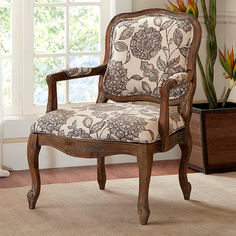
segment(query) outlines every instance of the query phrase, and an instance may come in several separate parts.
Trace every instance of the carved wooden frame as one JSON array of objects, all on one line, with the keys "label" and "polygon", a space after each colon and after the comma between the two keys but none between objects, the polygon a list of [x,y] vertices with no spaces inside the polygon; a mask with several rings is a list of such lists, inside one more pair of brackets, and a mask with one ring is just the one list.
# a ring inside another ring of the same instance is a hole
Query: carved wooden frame
[{"label": "carved wooden frame", "polygon": [[[28,160],[32,181],[32,188],[27,195],[30,209],[34,209],[40,192],[40,178],[38,164],[38,158],[40,147],[44,145],[53,147],[71,156],[89,158],[97,158],[97,178],[99,186],[101,190],[105,189],[106,175],[104,157],[116,154],[128,154],[137,156],[137,161],[139,169],[139,182],[138,213],[139,219],[141,224],[147,224],[150,213],[148,199],[148,194],[153,158],[154,153],[167,151],[179,144],[182,151],[182,156],[179,168],[179,181],[185,199],[188,200],[190,196],[191,186],[187,178],[187,169],[192,146],[192,141],[189,129],[189,125],[192,112],[192,103],[196,85],[196,61],[201,39],[201,27],[198,21],[192,16],[188,14],[178,13],[160,9],[149,9],[131,13],[126,13],[115,16],[109,24],[106,35],[106,50],[103,65],[91,69],[86,73],[75,76],[70,76],[65,71],[49,75],[46,78],[49,90],[48,95],[48,99],[47,112],[57,110],[57,94],[56,83],[59,81],[67,80],[96,75],[100,75],[99,82],[99,91],[97,103],[105,103],[110,99],[116,102],[146,101],[160,103],[160,107],[159,130],[161,139],[154,143],[148,144],[131,143],[117,142],[80,140],[71,138],[60,137],[43,134],[32,133],[29,138],[28,145]],[[187,68],[188,77],[187,82],[188,89],[184,97],[179,101],[178,106],[179,111],[185,122],[185,128],[169,136],[169,105],[173,105],[169,99],[169,93],[171,89],[181,86],[176,80],[172,79],[165,82],[161,88],[161,99],[148,95],[127,96],[125,97],[108,95],[103,89],[103,77],[106,71],[109,58],[110,48],[110,35],[112,27],[116,21],[125,18],[137,17],[142,15],[155,14],[159,13],[188,19],[192,23],[194,34],[192,45],[189,54],[189,58]]]}]

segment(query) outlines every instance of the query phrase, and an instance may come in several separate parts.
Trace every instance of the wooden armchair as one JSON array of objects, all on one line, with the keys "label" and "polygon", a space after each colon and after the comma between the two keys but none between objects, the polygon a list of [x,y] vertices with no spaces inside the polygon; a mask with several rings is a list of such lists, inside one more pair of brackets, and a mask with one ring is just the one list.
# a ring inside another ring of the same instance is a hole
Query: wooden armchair
[{"label": "wooden armchair", "polygon": [[[106,35],[106,51],[103,65],[93,68],[74,68],[47,76],[47,82],[49,90],[47,114],[37,120],[32,127],[28,143],[28,160],[32,181],[32,188],[27,195],[30,209],[34,209],[40,192],[40,178],[38,164],[38,158],[41,145],[51,146],[71,156],[87,158],[97,158],[97,179],[101,191],[105,188],[106,178],[104,157],[119,154],[128,154],[137,156],[139,175],[138,215],[141,224],[147,224],[150,213],[148,199],[148,193],[154,153],[167,151],[179,144],[182,151],[182,156],[179,169],[179,181],[185,200],[190,198],[191,186],[187,179],[187,169],[192,146],[189,126],[192,110],[192,103],[196,85],[196,60],[201,38],[201,28],[199,22],[192,16],[188,14],[181,14],[159,9],[149,9],[143,11],[121,14],[113,18],[108,27]],[[56,85],[58,81],[74,79],[100,74],[98,99],[96,104],[80,105],[75,109],[57,109],[57,92]],[[144,101],[159,103],[161,107],[148,105],[136,105],[129,102]],[[169,109],[169,106],[177,106],[176,111]],[[117,103],[106,103],[109,99]]]}]

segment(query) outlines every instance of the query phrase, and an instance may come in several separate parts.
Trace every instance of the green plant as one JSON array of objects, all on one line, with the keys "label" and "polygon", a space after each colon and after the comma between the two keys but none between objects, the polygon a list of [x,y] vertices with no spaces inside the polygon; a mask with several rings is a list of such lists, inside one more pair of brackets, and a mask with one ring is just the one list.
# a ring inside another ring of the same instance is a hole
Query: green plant
[{"label": "green plant", "polygon": [[220,61],[223,67],[227,74],[225,75],[225,79],[228,79],[229,81],[229,86],[226,93],[224,98],[223,101],[222,107],[225,107],[227,101],[231,92],[231,91],[236,84],[236,56],[234,56],[234,52],[233,47],[231,52],[225,50],[224,55],[219,49],[220,57]]},{"label": "green plant", "polygon": [[193,0],[188,0],[188,5],[186,6],[184,2],[184,1],[181,0],[177,0],[177,5],[175,5],[169,1],[170,7],[166,5],[168,9],[173,11],[180,12],[184,12],[194,15],[197,19],[198,17],[199,12],[198,10],[197,1]]},{"label": "green plant", "polygon": [[[209,104],[209,108],[213,109],[217,107],[217,98],[216,93],[213,82],[214,82],[214,66],[216,61],[217,55],[217,51],[216,28],[216,0],[210,0],[209,7],[208,11],[206,5],[206,0],[201,0],[201,5],[202,5],[205,22],[207,30],[207,58],[205,71],[203,65],[199,56],[198,55],[197,60],[201,74],[203,87],[204,88],[204,92]],[[184,0],[177,0],[177,6],[169,1],[170,5],[169,9],[175,11],[182,12],[186,12],[192,14],[196,17],[198,17],[198,11],[197,0],[188,0],[188,6],[185,6]]]}]

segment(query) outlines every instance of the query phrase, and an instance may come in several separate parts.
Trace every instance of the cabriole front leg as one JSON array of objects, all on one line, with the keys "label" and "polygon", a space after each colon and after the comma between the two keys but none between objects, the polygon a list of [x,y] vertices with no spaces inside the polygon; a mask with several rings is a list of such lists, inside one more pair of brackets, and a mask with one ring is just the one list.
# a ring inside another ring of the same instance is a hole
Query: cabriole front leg
[{"label": "cabriole front leg", "polygon": [[27,153],[28,159],[28,163],[32,181],[32,187],[30,191],[29,191],[27,195],[29,206],[30,209],[35,209],[35,206],[40,193],[40,189],[41,187],[39,169],[38,162],[38,158],[41,147],[41,146],[38,145],[38,135],[36,134],[31,134],[28,141]]},{"label": "cabriole front leg", "polygon": [[185,134],[185,138],[184,142],[179,144],[180,148],[181,148],[182,154],[181,160],[179,168],[179,180],[180,186],[182,190],[184,197],[185,200],[189,200],[191,191],[191,185],[188,181],[187,174],[189,161],[192,148],[192,140],[190,132],[187,132],[186,136]]},{"label": "cabriole front leg", "polygon": [[148,223],[148,219],[150,214],[149,204],[148,197],[151,174],[153,159],[153,154],[148,150],[150,149],[146,146],[141,146],[138,151],[137,162],[138,162],[139,174],[139,192],[137,208],[138,208],[138,213],[140,224],[145,225]]}]

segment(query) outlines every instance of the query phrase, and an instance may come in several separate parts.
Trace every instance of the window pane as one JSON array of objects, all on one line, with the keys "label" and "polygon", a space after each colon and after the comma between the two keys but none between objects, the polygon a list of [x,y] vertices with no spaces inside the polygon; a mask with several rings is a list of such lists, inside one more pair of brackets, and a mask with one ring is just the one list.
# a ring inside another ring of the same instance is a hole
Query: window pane
[{"label": "window pane", "polygon": [[9,8],[0,8],[0,45],[0,50],[2,55],[7,54],[9,54],[11,51],[11,14],[11,9]]},{"label": "window pane", "polygon": [[67,0],[34,0],[35,3],[53,3],[64,2]]},{"label": "window pane", "polygon": [[76,79],[75,81],[70,81],[69,86],[69,100],[71,103],[82,102],[96,102],[96,101],[98,94],[98,84],[99,78],[98,76],[94,76],[92,77],[80,78],[77,83]]},{"label": "window pane", "polygon": [[70,34],[70,40],[69,44],[70,50],[74,52],[77,51],[96,51],[100,50],[99,41],[100,30],[99,29],[99,21],[100,15],[98,6],[80,6],[78,7],[70,7],[70,12],[69,10],[70,16],[70,30],[69,28]]},{"label": "window pane", "polygon": [[70,56],[69,59],[69,66],[70,68],[75,67],[93,67],[98,66],[100,62],[100,58],[99,56],[91,55],[88,55],[84,56]]},{"label": "window pane", "polygon": [[[66,68],[65,67],[65,58],[63,57],[49,57],[45,58],[36,58],[34,61],[34,104],[39,105],[43,105],[47,104],[48,94],[48,90],[46,82],[46,76],[49,74],[61,71]],[[58,91],[57,92],[58,98],[58,102],[61,103],[65,103],[65,82],[61,82],[57,84]]]},{"label": "window pane", "polygon": [[35,7],[34,12],[34,52],[37,53],[53,53],[64,52],[65,46],[65,12],[65,8],[63,7]]},{"label": "window pane", "polygon": [[[69,81],[69,101],[72,102],[95,102],[97,98],[98,92],[98,76],[95,76],[91,77],[81,78],[77,80],[73,80]],[[100,60],[99,61],[99,56],[96,56],[93,55],[89,56],[71,56],[69,59],[69,63],[70,67],[81,67],[79,66],[88,67],[93,67],[98,65]]]},{"label": "window pane", "polygon": [[11,0],[0,0],[0,4],[2,4],[11,3]]},{"label": "window pane", "polygon": [[7,107],[12,105],[12,63],[10,59],[5,59],[7,60],[2,60],[2,77],[3,81],[2,85],[3,91],[3,105]]}]

